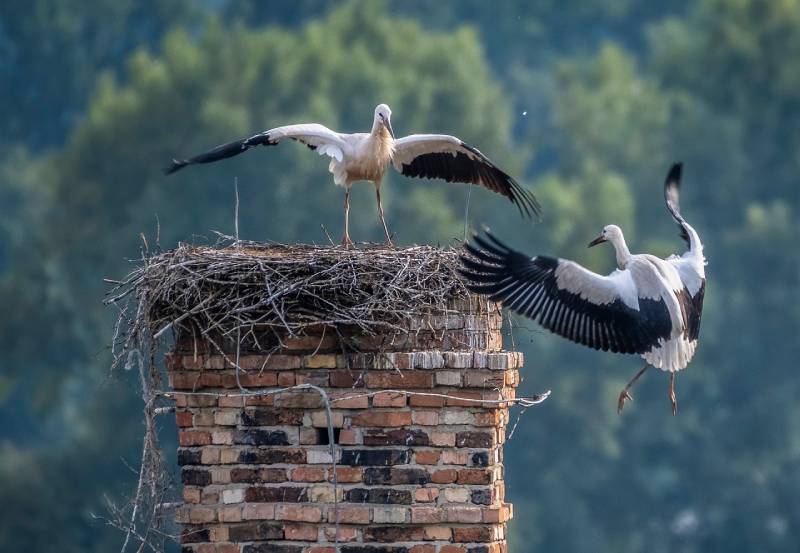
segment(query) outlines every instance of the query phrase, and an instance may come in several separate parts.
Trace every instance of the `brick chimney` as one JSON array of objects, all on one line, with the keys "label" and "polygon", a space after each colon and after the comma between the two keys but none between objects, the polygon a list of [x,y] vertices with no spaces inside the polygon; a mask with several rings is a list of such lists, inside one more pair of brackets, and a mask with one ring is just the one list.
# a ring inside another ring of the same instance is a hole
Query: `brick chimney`
[{"label": "brick chimney", "polygon": [[[508,418],[508,404],[486,402],[513,398],[523,356],[502,349],[501,316],[497,306],[473,296],[450,300],[447,314],[418,316],[405,328],[380,336],[364,336],[347,328],[320,328],[304,337],[281,337],[282,347],[271,354],[255,349],[240,352],[238,381],[232,362],[236,353],[210,354],[211,348],[184,332],[167,358],[171,389],[175,391],[183,499],[175,517],[181,525],[184,553],[338,553],[388,553],[506,553],[506,524],[512,515],[512,506],[504,501],[503,446]],[[266,392],[309,383],[324,389],[331,401],[338,501],[335,506],[334,476],[324,398],[313,389],[294,389],[273,394],[241,395],[241,388]]]}]

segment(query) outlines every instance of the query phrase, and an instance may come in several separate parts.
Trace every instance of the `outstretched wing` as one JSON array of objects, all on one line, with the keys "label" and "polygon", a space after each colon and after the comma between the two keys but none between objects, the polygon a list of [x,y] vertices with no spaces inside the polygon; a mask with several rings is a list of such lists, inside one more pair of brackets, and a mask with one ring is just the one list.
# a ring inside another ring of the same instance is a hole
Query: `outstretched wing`
[{"label": "outstretched wing", "polygon": [[395,169],[408,177],[439,178],[447,181],[474,184],[483,186],[510,199],[524,215],[541,214],[541,208],[533,194],[523,188],[511,177],[496,166],[478,150],[468,145],[456,137],[447,135],[415,134],[396,140],[393,161]]},{"label": "outstretched wing", "polygon": [[572,261],[541,256],[531,258],[509,248],[488,233],[486,238],[475,236],[476,246],[465,244],[466,254],[461,256],[461,273],[471,291],[487,295],[494,301],[502,301],[504,306],[517,313],[534,320],[547,329],[572,341],[597,349],[621,353],[645,353],[671,336],[671,321],[666,303],[660,298],[640,297],[634,278],[629,270],[616,271],[608,276],[599,275]]},{"label": "outstretched wing", "polygon": [[273,146],[285,139],[295,140],[304,144],[321,155],[327,155],[341,162],[344,156],[347,145],[344,139],[337,133],[320,124],[311,123],[285,126],[273,129],[242,139],[220,145],[208,151],[188,159],[173,159],[170,165],[163,170],[166,175],[171,174],[189,165],[215,162],[238,155],[256,146]]}]

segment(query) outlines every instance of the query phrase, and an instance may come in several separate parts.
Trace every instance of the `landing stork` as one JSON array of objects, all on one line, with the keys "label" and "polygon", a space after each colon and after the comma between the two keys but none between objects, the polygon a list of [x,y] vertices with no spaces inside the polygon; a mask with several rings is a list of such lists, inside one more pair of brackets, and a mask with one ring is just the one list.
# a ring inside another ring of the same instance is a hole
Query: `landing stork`
[{"label": "landing stork", "polygon": [[416,134],[396,139],[391,124],[391,110],[385,103],[375,108],[371,133],[346,134],[335,132],[318,123],[299,124],[279,127],[239,140],[221,145],[189,159],[174,159],[164,172],[171,174],[189,165],[213,162],[238,155],[255,146],[273,146],[286,139],[301,142],[319,154],[330,156],[329,171],[333,174],[334,183],[345,188],[345,228],[342,244],[352,244],[349,233],[349,196],[352,183],[359,181],[371,181],[375,186],[379,217],[384,229],[387,241],[391,245],[391,239],[384,217],[380,193],[381,183],[390,163],[402,174],[411,177],[440,178],[446,181],[480,185],[506,197],[525,215],[540,214],[540,207],[534,196],[496,166],[477,149],[450,135]]},{"label": "landing stork", "polygon": [[626,400],[632,398],[629,391],[650,365],[670,374],[669,393],[673,414],[677,412],[675,389],[675,373],[689,365],[697,346],[705,286],[703,246],[697,233],[682,217],[679,206],[679,190],[682,165],[674,164],[665,181],[665,197],[667,208],[679,226],[689,249],[684,254],[663,259],[647,254],[630,254],[621,229],[615,225],[607,225],[589,247],[609,241],[615,250],[618,269],[607,276],[599,275],[570,260],[539,256],[531,258],[509,248],[491,234],[484,238],[475,236],[478,247],[466,243],[460,271],[472,291],[489,295],[492,300],[501,301],[510,310],[535,320],[545,328],[572,341],[603,351],[641,355],[648,362],[628,383],[619,395],[618,406],[620,413]]}]

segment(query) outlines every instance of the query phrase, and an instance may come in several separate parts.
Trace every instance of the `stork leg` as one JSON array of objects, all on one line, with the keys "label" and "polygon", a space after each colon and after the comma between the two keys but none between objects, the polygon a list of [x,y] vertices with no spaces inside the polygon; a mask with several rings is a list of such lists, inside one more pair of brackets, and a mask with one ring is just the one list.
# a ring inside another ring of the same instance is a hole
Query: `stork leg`
[{"label": "stork leg", "polygon": [[650,365],[646,364],[643,368],[638,371],[634,376],[627,384],[624,389],[620,392],[618,402],[618,414],[622,411],[626,400],[633,400],[633,398],[630,394],[629,391],[636,382],[646,371]]},{"label": "stork leg", "polygon": [[384,213],[381,200],[380,189],[380,184],[376,182],[376,194],[377,202],[379,217],[383,227],[388,245],[393,245],[384,217]]},{"label": "stork leg", "polygon": [[673,416],[677,415],[677,400],[675,390],[675,373],[671,371],[670,376],[669,396],[671,403]]},{"label": "stork leg", "polygon": [[342,240],[342,245],[349,246],[353,244],[349,234],[349,216],[350,202],[349,198],[350,192],[350,187],[347,185],[346,190],[344,203],[345,223],[344,234]]}]

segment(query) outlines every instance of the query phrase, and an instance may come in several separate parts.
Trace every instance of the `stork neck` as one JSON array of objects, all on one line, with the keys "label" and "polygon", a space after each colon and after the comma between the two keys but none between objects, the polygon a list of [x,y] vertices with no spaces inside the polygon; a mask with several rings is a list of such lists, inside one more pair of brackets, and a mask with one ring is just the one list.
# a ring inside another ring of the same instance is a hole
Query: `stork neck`
[{"label": "stork neck", "polygon": [[614,237],[611,241],[615,250],[617,263],[620,269],[624,269],[630,260],[631,258],[631,254],[623,236]]}]

